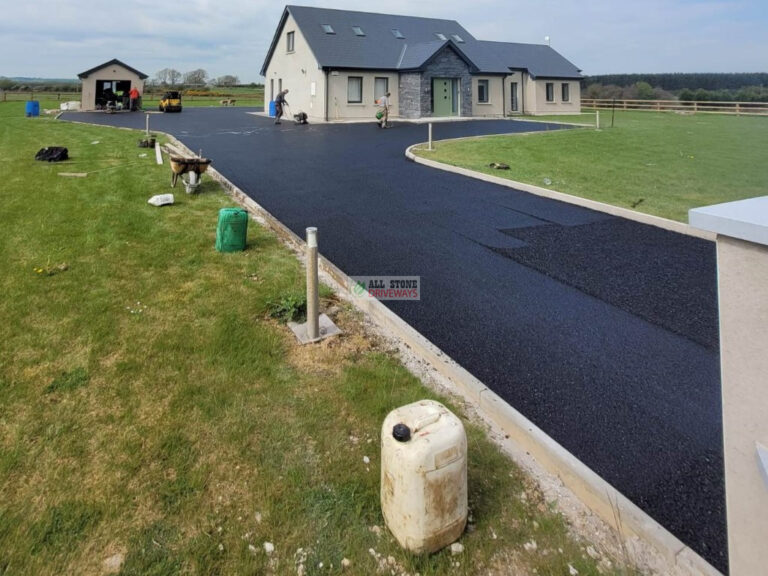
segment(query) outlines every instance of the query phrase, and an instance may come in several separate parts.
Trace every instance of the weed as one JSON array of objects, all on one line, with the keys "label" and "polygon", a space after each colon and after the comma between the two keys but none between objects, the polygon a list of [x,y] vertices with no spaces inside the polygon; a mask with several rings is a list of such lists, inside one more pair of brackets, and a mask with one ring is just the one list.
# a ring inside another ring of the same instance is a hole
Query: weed
[{"label": "weed", "polygon": [[278,300],[274,300],[267,303],[268,313],[270,317],[278,320],[283,323],[292,322],[296,322],[300,323],[306,321],[306,316],[307,304],[305,295],[297,293],[287,293]]},{"label": "weed", "polygon": [[87,385],[90,379],[87,371],[83,368],[76,368],[75,370],[68,372],[64,372],[46,387],[45,392],[47,394],[58,392],[68,392]]}]

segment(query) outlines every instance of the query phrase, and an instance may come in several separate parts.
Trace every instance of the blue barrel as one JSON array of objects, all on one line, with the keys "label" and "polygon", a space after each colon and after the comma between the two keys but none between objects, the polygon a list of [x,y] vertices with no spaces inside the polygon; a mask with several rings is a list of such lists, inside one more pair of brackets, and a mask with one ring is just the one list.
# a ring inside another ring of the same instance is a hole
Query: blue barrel
[{"label": "blue barrel", "polygon": [[40,113],[39,101],[26,101],[26,117],[38,117]]},{"label": "blue barrel", "polygon": [[271,117],[275,117],[276,115],[276,106],[274,101],[270,101],[269,104],[269,116]]}]

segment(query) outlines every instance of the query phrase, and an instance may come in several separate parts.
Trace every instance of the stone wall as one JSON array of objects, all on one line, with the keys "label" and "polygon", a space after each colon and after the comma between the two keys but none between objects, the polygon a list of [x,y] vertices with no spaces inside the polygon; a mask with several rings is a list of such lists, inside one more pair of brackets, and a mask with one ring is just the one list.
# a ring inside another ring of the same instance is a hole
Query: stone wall
[{"label": "stone wall", "polygon": [[422,72],[406,73],[400,73],[399,90],[399,115],[403,118],[432,117],[432,78],[460,78],[459,94],[460,106],[459,115],[463,117],[470,117],[472,113],[472,77],[468,66],[450,47],[445,47],[438,54],[432,62]]},{"label": "stone wall", "polygon": [[421,117],[421,74],[417,72],[415,73],[404,73],[400,74],[399,85],[399,117],[404,118],[413,119]]},{"label": "stone wall", "polygon": [[421,103],[422,117],[432,116],[432,78],[460,78],[459,95],[459,115],[463,117],[470,117],[472,113],[472,79],[468,65],[450,47],[444,47],[422,73],[421,78],[422,82]]}]

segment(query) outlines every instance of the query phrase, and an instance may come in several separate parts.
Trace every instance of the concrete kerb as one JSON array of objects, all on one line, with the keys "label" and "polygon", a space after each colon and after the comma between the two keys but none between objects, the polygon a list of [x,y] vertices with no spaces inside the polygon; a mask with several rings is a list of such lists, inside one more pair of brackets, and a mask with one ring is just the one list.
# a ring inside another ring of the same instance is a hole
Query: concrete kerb
[{"label": "concrete kerb", "polygon": [[[417,163],[437,169],[454,173],[544,197],[571,204],[674,232],[714,242],[716,234],[694,228],[684,223],[656,216],[646,214],[632,210],[559,192],[541,187],[445,164],[417,156],[413,152],[414,148],[427,146],[427,142],[411,145],[405,152],[407,158]],[[475,136],[441,140],[442,142],[479,138],[485,138],[491,136]],[[542,134],[539,132],[518,134],[509,134],[513,136],[520,136],[530,134]]]},{"label": "concrete kerb", "polygon": [[[549,472],[555,475],[590,509],[609,525],[614,527],[622,539],[634,535],[652,546],[672,565],[693,576],[721,576],[723,575],[612,486],[506,402],[378,300],[365,298],[352,298],[351,302],[372,321],[393,333],[420,358],[453,383],[457,392],[471,404],[480,416],[497,425],[515,442]],[[274,231],[282,241],[298,254],[304,253],[306,242],[211,166],[207,173],[225,189],[229,195],[250,213],[256,221]],[[331,262],[320,254],[319,265],[322,279],[340,294],[346,294],[354,282]],[[182,143],[170,135],[166,135],[175,146],[194,154]]]}]

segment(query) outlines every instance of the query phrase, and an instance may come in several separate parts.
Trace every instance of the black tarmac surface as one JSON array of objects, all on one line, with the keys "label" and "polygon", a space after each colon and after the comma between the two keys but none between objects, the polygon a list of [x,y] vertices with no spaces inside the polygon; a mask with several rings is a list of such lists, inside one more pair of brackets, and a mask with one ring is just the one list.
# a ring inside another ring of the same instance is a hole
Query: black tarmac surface
[{"label": "black tarmac surface", "polygon": [[[712,243],[415,164],[403,157],[407,145],[426,140],[427,126],[399,123],[384,131],[373,124],[297,126],[287,120],[277,127],[268,119],[247,114],[244,108],[187,109],[178,115],[152,115],[151,129],[172,133],[191,148],[213,159],[214,166],[301,237],[307,226],[318,226],[320,251],[349,275],[421,276],[421,302],[386,302],[395,312],[720,570],[727,571],[718,342],[715,247]],[[435,139],[484,134],[557,129],[552,125],[490,120],[434,124]],[[67,120],[144,128],[144,114],[68,113]]]}]

